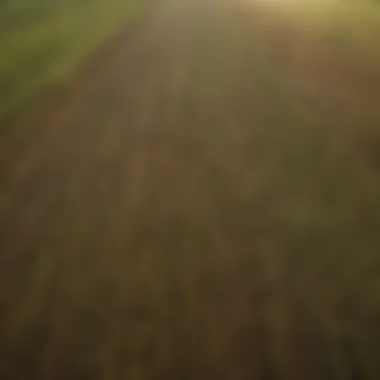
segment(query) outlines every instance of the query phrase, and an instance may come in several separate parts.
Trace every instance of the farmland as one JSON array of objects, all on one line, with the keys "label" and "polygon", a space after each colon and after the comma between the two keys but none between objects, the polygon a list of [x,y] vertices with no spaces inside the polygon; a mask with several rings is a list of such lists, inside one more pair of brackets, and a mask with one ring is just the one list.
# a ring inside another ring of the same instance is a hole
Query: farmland
[{"label": "farmland", "polygon": [[5,380],[42,379],[77,379],[318,380],[377,380],[380,375],[380,236],[380,109],[379,49],[368,38],[375,38],[376,18],[364,38],[353,39],[345,28],[326,20],[326,13],[306,10],[292,2],[229,0],[164,0],[141,17],[132,33],[124,31],[104,54],[90,58],[76,77],[65,75],[66,91],[57,94],[52,87],[37,109],[26,111],[0,142],[0,378]]}]

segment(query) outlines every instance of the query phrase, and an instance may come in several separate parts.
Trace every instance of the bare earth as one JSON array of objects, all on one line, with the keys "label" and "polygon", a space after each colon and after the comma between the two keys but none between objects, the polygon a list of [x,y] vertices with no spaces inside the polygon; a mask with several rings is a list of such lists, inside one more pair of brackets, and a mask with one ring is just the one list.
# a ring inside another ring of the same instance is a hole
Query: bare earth
[{"label": "bare earth", "polygon": [[[313,125],[308,115],[330,115],[331,128],[356,122],[344,113],[332,115],[326,104],[341,104],[340,86],[331,87],[326,100],[305,74],[287,60],[286,37],[275,29],[266,34],[262,19],[244,1],[215,1],[166,0],[149,13],[94,65],[77,77],[52,105],[36,112],[0,142],[0,376],[1,380],[42,379],[170,379],[177,380],[302,379],[375,379],[378,367],[375,355],[364,356],[377,344],[371,329],[358,336],[353,332],[358,325],[367,326],[363,316],[352,317],[348,310],[336,308],[340,288],[348,287],[344,279],[333,289],[331,281],[339,281],[331,256],[328,269],[318,261],[318,249],[325,253],[329,231],[319,210],[335,208],[334,194],[322,199],[313,193],[316,184],[323,180],[320,165],[311,155],[327,160],[325,152],[314,145],[302,151]],[[333,157],[346,154],[354,138],[346,134],[342,147],[329,153]],[[367,110],[371,102],[355,102],[358,120]],[[288,87],[288,75],[296,70],[300,82]],[[343,222],[344,217],[337,216],[330,224]],[[367,193],[365,209],[372,207]],[[368,311],[376,307],[368,300]],[[309,246],[315,256],[307,257]],[[314,227],[323,231],[314,236]],[[332,182],[336,173],[329,173]]]}]

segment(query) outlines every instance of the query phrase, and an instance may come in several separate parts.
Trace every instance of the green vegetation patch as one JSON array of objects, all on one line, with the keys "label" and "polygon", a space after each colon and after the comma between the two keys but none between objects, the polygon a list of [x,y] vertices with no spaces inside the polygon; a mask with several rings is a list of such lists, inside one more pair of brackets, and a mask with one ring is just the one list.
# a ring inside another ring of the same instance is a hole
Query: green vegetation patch
[{"label": "green vegetation patch", "polygon": [[70,1],[53,0],[55,1],[37,0],[32,2],[20,1],[8,1],[0,4],[0,42],[1,46],[0,65],[0,125],[4,125],[20,111],[21,107],[28,103],[29,99],[46,86],[59,82],[70,74],[95,48],[132,18],[141,7],[141,0],[108,0],[92,1],[88,0]]}]

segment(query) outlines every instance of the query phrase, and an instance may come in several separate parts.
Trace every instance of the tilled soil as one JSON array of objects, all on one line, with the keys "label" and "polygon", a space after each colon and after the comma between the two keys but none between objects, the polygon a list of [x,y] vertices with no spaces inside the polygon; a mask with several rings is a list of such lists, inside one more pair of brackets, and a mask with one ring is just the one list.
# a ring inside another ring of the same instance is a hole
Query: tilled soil
[{"label": "tilled soil", "polygon": [[[253,35],[257,17],[241,1],[215,1],[167,0],[147,15],[96,64],[72,81],[63,96],[25,122],[0,142],[0,379],[174,379],[251,379],[375,379],[376,364],[372,331],[351,340],[351,316],[342,319],[328,285],[331,274],[309,263],[307,275],[312,272],[317,285],[291,265],[308,243],[317,251],[320,237],[305,243],[302,220],[308,220],[309,208],[302,208],[312,183],[293,195],[289,184],[288,159],[302,172],[303,141],[298,141],[294,153],[289,153],[290,135],[310,128],[308,118],[294,106],[296,102],[269,68],[261,45]],[[318,315],[315,305],[325,307]],[[300,238],[295,237],[300,222]]]}]

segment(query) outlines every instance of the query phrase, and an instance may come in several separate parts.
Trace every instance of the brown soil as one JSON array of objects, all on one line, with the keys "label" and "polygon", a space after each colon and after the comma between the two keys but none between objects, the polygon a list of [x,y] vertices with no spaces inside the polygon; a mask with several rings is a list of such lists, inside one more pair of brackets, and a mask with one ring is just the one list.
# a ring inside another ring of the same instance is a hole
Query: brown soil
[{"label": "brown soil", "polygon": [[[315,322],[307,310],[307,302],[294,292],[295,280],[291,279],[286,246],[289,238],[281,213],[268,195],[279,190],[272,180],[281,170],[279,149],[290,115],[281,87],[312,101],[314,112],[325,117],[322,99],[312,81],[317,74],[303,66],[305,78],[288,88],[289,75],[297,76],[300,72],[282,53],[278,29],[263,29],[263,22],[254,11],[243,11],[238,2],[209,0],[204,1],[168,0],[141,20],[139,25],[122,37],[86,71],[77,76],[53,101],[45,100],[43,108],[30,115],[0,142],[0,311],[0,379],[219,379],[354,379],[355,365],[346,351],[329,340],[334,333]],[[308,99],[308,89],[316,90]]]}]

